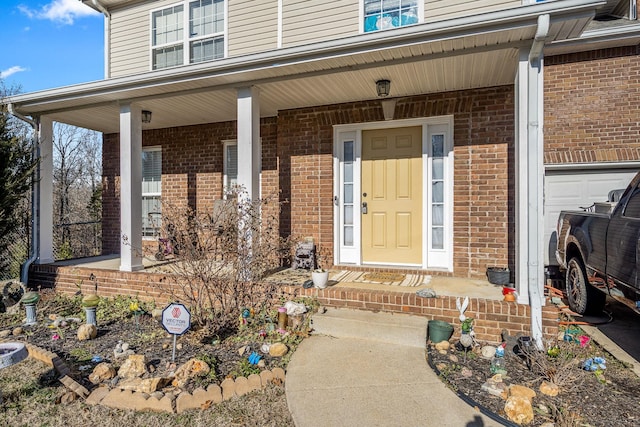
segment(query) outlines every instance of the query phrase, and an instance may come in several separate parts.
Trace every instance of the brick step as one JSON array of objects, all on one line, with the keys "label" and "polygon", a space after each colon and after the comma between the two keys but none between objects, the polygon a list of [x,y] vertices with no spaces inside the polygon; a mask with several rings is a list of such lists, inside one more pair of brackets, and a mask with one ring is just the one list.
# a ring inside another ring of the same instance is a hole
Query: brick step
[{"label": "brick step", "polygon": [[365,339],[413,347],[425,347],[426,341],[428,319],[424,317],[394,313],[374,312],[341,308],[328,308],[323,312],[316,313],[312,318],[313,332],[317,334],[345,338],[354,338]]}]

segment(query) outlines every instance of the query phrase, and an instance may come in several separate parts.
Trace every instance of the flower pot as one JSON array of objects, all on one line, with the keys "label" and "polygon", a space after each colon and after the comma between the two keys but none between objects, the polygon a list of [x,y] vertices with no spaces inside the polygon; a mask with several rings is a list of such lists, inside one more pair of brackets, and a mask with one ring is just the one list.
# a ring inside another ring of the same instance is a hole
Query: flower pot
[{"label": "flower pot", "polygon": [[329,272],[329,271],[320,270],[318,271],[313,271],[312,274],[312,280],[316,288],[320,288],[321,289],[326,288],[328,282]]},{"label": "flower pot", "polygon": [[508,268],[492,267],[488,267],[486,272],[487,276],[489,282],[496,285],[508,285],[510,282],[510,271]]},{"label": "flower pot", "polygon": [[429,340],[433,343],[438,343],[444,341],[448,341],[453,333],[454,327],[450,323],[438,320],[430,320],[428,323],[428,334]]}]

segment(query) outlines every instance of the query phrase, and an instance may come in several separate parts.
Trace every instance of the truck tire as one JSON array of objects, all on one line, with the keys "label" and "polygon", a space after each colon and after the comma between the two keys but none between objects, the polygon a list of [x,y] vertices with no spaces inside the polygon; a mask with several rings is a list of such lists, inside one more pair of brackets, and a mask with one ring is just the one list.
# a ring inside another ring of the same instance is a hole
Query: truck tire
[{"label": "truck tire", "polygon": [[584,266],[580,259],[574,257],[569,260],[566,276],[566,290],[569,306],[571,310],[579,314],[598,314],[603,310],[606,299],[606,295],[591,286],[587,281]]}]

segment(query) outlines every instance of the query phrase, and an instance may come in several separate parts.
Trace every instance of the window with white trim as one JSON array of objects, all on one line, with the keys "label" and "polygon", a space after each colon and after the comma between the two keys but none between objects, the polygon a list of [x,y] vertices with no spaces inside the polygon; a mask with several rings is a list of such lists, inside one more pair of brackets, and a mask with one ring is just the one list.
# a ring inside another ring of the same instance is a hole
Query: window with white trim
[{"label": "window with white trim", "polygon": [[162,152],[160,147],[149,147],[142,150],[142,234],[143,238],[150,238],[157,237],[157,233],[161,224],[161,185],[162,163]]},{"label": "window with white trim", "polygon": [[394,28],[420,23],[420,7],[417,0],[363,0],[363,32],[369,32]]},{"label": "window with white trim", "polygon": [[224,149],[223,172],[224,179],[223,185],[226,193],[233,189],[233,187],[237,185],[238,171],[237,141],[233,140],[231,141],[224,141],[223,145]]},{"label": "window with white trim", "polygon": [[[225,5],[224,0],[197,0],[187,2],[151,12],[151,26],[152,70],[161,69],[191,63],[209,61],[224,57],[225,29]],[[189,13],[184,13],[186,8]]]}]

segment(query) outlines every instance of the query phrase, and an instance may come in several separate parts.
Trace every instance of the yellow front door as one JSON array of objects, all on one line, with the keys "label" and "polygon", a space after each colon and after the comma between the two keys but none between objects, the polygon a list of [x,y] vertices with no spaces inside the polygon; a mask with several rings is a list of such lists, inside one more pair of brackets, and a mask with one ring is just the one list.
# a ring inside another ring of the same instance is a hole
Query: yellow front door
[{"label": "yellow front door", "polygon": [[381,264],[421,264],[422,260],[422,149],[421,126],[413,127],[362,131],[362,262]]}]

